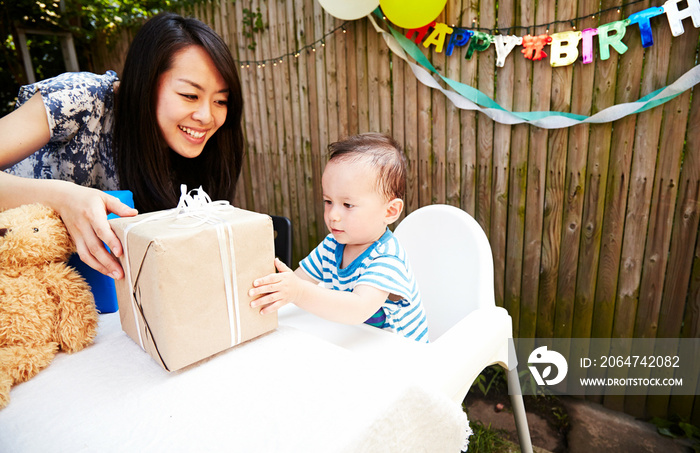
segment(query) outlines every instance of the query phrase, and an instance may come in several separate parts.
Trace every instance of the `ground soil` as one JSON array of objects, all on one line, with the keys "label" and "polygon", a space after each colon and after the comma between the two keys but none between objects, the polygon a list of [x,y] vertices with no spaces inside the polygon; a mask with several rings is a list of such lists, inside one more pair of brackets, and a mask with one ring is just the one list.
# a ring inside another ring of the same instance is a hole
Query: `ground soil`
[{"label": "ground soil", "polygon": [[[553,453],[564,453],[568,452],[567,436],[570,428],[570,420],[566,409],[556,397],[549,397],[524,395],[523,398],[526,409],[532,445]],[[514,444],[519,445],[519,441],[516,430],[512,412],[510,398],[507,392],[490,390],[485,395],[477,389],[472,389],[465,400],[465,407],[470,421],[479,421],[486,427],[500,432],[505,439]]]},{"label": "ground soil", "polygon": [[[533,396],[523,395],[532,443],[535,453],[605,453],[609,452],[650,453],[691,453],[700,451],[700,440],[662,436],[657,427],[648,421],[637,419],[629,415],[603,407],[602,405],[571,396]],[[501,451],[506,452],[519,452],[519,443],[505,381],[491,386],[486,393],[474,386],[463,403],[470,421],[477,421],[486,427],[498,431],[499,437],[508,441],[511,445]]]}]

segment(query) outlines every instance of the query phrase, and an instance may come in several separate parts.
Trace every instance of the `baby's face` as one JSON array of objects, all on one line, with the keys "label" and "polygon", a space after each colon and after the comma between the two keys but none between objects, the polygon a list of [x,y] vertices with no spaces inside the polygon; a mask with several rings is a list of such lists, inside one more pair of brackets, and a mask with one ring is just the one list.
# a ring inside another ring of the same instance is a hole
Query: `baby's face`
[{"label": "baby's face", "polygon": [[327,227],[339,243],[354,246],[369,246],[383,235],[387,226],[386,220],[387,216],[388,201],[377,192],[376,185],[377,171],[364,162],[341,161],[328,162],[323,174],[322,181],[324,204],[324,220]]}]

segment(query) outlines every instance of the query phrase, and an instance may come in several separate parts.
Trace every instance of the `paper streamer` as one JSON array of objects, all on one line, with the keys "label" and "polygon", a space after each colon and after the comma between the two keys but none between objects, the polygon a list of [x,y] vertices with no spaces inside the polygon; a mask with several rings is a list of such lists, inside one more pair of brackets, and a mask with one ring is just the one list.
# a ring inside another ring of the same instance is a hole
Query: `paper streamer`
[{"label": "paper streamer", "polygon": [[[584,123],[605,123],[614,121],[629,115],[645,111],[667,102],[700,82],[700,65],[692,68],[670,85],[655,91],[634,102],[620,104],[609,107],[591,116],[579,115],[566,112],[539,111],[533,112],[512,112],[502,107],[492,99],[477,89],[443,76],[439,73],[415,44],[387,24],[388,32],[379,27],[372,15],[368,16],[375,29],[383,38],[393,53],[407,63],[418,80],[426,86],[441,91],[457,108],[482,112],[490,118],[499,123],[512,125],[524,123],[547,129],[565,128]],[[453,91],[442,87],[429,72],[436,73]]]}]

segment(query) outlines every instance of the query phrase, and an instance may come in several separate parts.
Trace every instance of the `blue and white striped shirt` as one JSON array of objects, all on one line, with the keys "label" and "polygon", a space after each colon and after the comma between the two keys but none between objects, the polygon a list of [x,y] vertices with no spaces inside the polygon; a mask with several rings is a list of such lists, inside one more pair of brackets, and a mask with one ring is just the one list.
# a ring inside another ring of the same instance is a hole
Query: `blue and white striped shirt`
[{"label": "blue and white striped shirt", "polygon": [[369,319],[366,323],[391,331],[420,342],[428,342],[428,334],[427,321],[421,300],[419,290],[405,252],[393,233],[388,228],[383,236],[346,267],[341,269],[344,245],[339,243],[329,234],[300,264],[303,270],[313,278],[322,283],[325,288],[342,291],[352,291],[356,285],[368,285],[401,297],[397,302],[387,298],[377,313]]}]

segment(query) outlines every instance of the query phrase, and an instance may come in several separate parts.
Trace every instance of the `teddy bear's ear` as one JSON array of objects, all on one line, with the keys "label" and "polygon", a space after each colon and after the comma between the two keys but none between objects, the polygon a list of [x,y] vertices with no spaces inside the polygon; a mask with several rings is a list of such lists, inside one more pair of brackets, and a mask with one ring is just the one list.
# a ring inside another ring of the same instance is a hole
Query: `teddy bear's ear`
[{"label": "teddy bear's ear", "polygon": [[[40,204],[30,204],[3,211],[0,215],[0,228],[8,228],[8,234],[5,238],[2,256],[5,261],[24,266],[56,261],[66,261],[75,250],[75,245],[58,213],[51,208]],[[9,230],[14,231],[10,236]],[[9,243],[7,237],[11,237]]]}]

